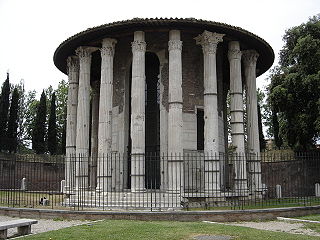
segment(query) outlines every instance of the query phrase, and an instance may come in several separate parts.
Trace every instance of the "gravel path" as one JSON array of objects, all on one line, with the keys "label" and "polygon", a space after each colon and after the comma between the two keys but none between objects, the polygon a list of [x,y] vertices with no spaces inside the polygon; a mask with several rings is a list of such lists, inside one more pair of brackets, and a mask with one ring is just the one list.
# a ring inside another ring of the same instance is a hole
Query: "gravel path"
[{"label": "gravel path", "polygon": [[[48,220],[44,219],[36,219],[38,220],[38,224],[33,224],[31,230],[32,228],[32,233],[38,233],[50,231],[70,227],[72,226],[85,224],[89,222],[90,221],[83,221],[75,220],[69,221],[65,220],[61,221]],[[6,216],[0,216],[0,222],[17,219],[19,218],[15,218]],[[17,233],[17,229],[15,228],[10,228],[12,229],[8,229],[8,237],[12,237],[13,235]]]},{"label": "gravel path", "polygon": [[300,234],[314,236],[320,236],[320,233],[318,233],[310,229],[305,228],[303,223],[296,223],[280,221],[270,221],[266,222],[248,222],[228,223],[227,225],[243,226],[262,230],[266,230],[278,232],[284,232],[296,234]]}]

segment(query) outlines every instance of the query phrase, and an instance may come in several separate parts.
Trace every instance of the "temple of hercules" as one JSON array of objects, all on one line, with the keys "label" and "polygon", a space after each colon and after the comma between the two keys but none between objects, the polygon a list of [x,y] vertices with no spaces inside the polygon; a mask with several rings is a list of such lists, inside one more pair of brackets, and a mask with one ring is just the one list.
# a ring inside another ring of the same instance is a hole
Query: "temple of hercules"
[{"label": "temple of hercules", "polygon": [[69,204],[79,202],[80,194],[83,205],[90,205],[90,201],[100,201],[106,206],[117,205],[128,206],[133,203],[150,204],[155,207],[167,203],[172,207],[178,207],[185,202],[193,200],[218,203],[233,198],[244,198],[261,197],[262,191],[258,122],[256,78],[268,70],[274,62],[274,52],[265,40],[241,28],[222,23],[193,19],[147,19],[135,18],[131,20],[110,23],[85,30],[67,39],[59,45],[54,54],[54,63],[59,70],[68,75],[69,86],[67,112],[67,130],[64,192],[69,196]]}]

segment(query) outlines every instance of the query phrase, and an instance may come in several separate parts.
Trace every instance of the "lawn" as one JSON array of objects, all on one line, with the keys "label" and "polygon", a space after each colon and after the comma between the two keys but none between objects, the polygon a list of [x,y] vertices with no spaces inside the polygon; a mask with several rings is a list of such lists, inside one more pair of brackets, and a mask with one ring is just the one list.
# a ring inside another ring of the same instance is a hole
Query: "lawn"
[{"label": "lawn", "polygon": [[[62,201],[63,201],[63,195],[61,194],[52,194],[49,192],[44,193],[42,192],[35,192],[37,193],[32,192],[16,191],[12,190],[14,191],[0,191],[0,206],[19,207],[28,207],[35,208],[33,207],[50,208],[56,208],[60,206]],[[39,199],[45,197],[50,200],[50,205],[48,206],[39,205]]]},{"label": "lawn", "polygon": [[87,224],[44,233],[26,237],[23,239],[33,240],[44,239],[53,240],[57,239],[62,240],[66,239],[70,240],[75,239],[75,240],[106,239],[123,240],[128,239],[133,240],[137,239],[142,240],[146,239],[150,240],[167,239],[173,240],[184,239],[193,239],[194,236],[207,234],[214,235],[222,235],[233,236],[233,238],[238,240],[245,239],[259,240],[276,239],[286,240],[305,239],[320,239],[320,237],[316,237],[301,235],[297,235],[279,232],[274,232],[236,226],[232,226],[220,224],[214,224],[198,222],[194,222],[154,221],[150,222],[140,221],[116,220],[106,220],[104,221],[96,222],[91,224]]}]

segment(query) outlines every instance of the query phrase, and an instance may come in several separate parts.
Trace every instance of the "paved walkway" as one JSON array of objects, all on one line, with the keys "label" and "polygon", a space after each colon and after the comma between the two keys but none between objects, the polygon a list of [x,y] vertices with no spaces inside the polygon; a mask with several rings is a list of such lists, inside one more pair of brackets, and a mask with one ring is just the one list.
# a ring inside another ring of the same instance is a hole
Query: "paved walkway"
[{"label": "paved walkway", "polygon": [[303,223],[296,223],[280,221],[269,221],[267,222],[247,222],[231,223],[231,225],[239,226],[243,226],[257,229],[273,231],[278,232],[284,232],[296,234],[300,234],[314,236],[320,236],[320,233],[318,233],[310,229],[305,228]]},{"label": "paved walkway", "polygon": [[[63,220],[64,221],[54,220],[38,219],[38,224],[33,224],[31,228],[32,229],[32,233],[38,233],[56,230],[69,227],[88,223],[90,221],[83,221],[75,220],[71,221]],[[8,237],[11,237],[18,232],[16,228],[12,228],[8,230]],[[17,218],[10,217],[6,216],[0,216],[0,222],[12,220]]]},{"label": "paved walkway", "polygon": [[215,224],[222,224],[227,225],[240,226],[258,229],[263,230],[278,232],[283,232],[295,234],[307,235],[314,236],[319,236],[320,238],[320,233],[314,231],[305,227],[305,223],[290,222],[282,221],[272,221],[252,222],[235,222],[225,223],[217,222],[203,221],[203,222]]}]

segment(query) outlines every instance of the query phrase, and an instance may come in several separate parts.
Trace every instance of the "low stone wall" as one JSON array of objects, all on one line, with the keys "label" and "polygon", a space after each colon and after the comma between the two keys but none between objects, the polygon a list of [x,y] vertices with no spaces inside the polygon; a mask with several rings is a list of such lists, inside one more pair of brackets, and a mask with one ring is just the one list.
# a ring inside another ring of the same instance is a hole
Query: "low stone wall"
[{"label": "low stone wall", "polygon": [[31,191],[60,191],[60,183],[64,178],[64,162],[36,162],[16,161],[0,160],[0,189],[21,189],[21,182],[22,178],[26,178],[26,190]]},{"label": "low stone wall", "polygon": [[83,220],[81,219],[92,220],[106,219],[115,220],[131,220],[154,221],[208,221],[225,222],[244,221],[267,220],[272,220],[277,218],[275,217],[295,217],[313,214],[320,214],[320,206],[310,206],[308,207],[275,208],[269,209],[243,210],[206,211],[176,211],[156,212],[134,211],[121,212],[107,211],[85,211],[53,210],[41,209],[19,208],[0,207],[0,215],[25,218],[30,218],[51,219],[58,218]]},{"label": "low stone wall", "polygon": [[262,162],[261,166],[262,172],[262,183],[266,184],[267,189],[268,189],[266,197],[271,198],[276,198],[276,185],[281,185],[282,193],[282,197],[298,197],[315,196],[315,183],[320,183],[320,163],[319,159],[308,159],[306,158],[302,160],[294,160],[271,162]]}]

